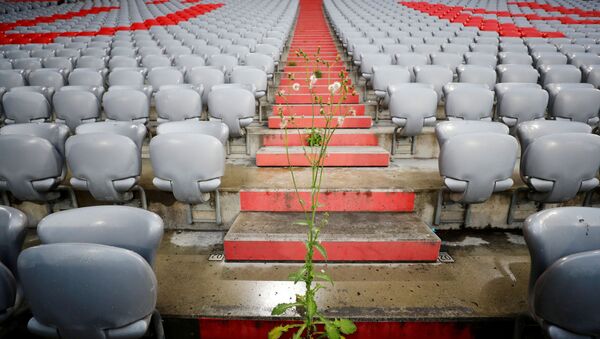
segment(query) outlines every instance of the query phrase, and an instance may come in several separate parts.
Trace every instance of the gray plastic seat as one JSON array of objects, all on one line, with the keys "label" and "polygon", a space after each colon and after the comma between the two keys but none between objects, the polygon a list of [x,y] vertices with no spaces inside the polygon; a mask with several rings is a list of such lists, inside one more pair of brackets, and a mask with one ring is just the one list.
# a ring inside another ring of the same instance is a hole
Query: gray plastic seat
[{"label": "gray plastic seat", "polygon": [[[30,305],[33,317],[28,324],[28,330],[40,336],[69,339],[92,338],[107,338],[124,339],[141,338],[147,331],[156,305],[157,293],[157,280],[149,264],[137,253],[121,248],[95,244],[73,243],[65,243],[37,246],[23,251],[18,262],[24,293]],[[86,265],[81,265],[83,257]],[[63,305],[59,308],[54,306]]]},{"label": "gray plastic seat", "polygon": [[51,68],[60,69],[64,71],[62,72],[68,72],[72,71],[73,67],[73,63],[72,62],[69,58],[63,57],[51,57],[43,59],[42,63],[44,68]]},{"label": "gray plastic seat", "polygon": [[532,57],[528,53],[513,52],[498,52],[499,64],[513,64],[532,65],[533,61]]},{"label": "gray plastic seat", "polygon": [[37,233],[42,244],[71,243],[90,243],[118,247],[135,252],[142,257],[152,266],[164,232],[164,222],[157,214],[143,209],[125,206],[95,206],[74,209],[57,212],[44,217],[38,224]]},{"label": "gray plastic seat", "polygon": [[431,64],[436,65],[445,66],[451,69],[456,74],[456,68],[463,63],[463,55],[454,53],[435,52],[430,54]]},{"label": "gray plastic seat", "polygon": [[471,84],[461,83],[450,83],[444,86],[445,100],[445,111],[446,117],[450,120],[491,120],[492,111],[494,100],[494,92],[488,89],[486,85]]},{"label": "gray plastic seat", "polygon": [[2,101],[4,110],[5,120],[6,123],[16,123],[39,122],[47,121],[51,115],[51,110],[49,102],[43,94],[34,91],[24,90],[20,90],[16,91],[10,91],[4,94]]},{"label": "gray plastic seat", "polygon": [[439,123],[436,127],[436,136],[440,145],[439,170],[446,188],[450,191],[452,200],[467,204],[480,203],[489,199],[493,193],[508,190],[513,184],[512,175],[517,156],[518,145],[516,139],[508,134],[508,128],[501,123],[481,121],[451,121]]},{"label": "gray plastic seat", "polygon": [[134,68],[138,67],[138,62],[135,58],[123,56],[113,56],[115,57],[111,57],[108,63],[109,69],[112,70],[116,68]]},{"label": "gray plastic seat", "polygon": [[557,119],[562,119],[581,122],[595,126],[600,119],[598,115],[600,111],[600,90],[593,88],[578,88],[568,87],[559,91],[557,95],[553,99],[550,115]]},{"label": "gray plastic seat", "polygon": [[66,124],[71,130],[75,130],[76,127],[83,123],[96,122],[100,117],[100,104],[98,98],[92,92],[84,90],[69,90],[56,92],[53,98],[53,102],[56,118],[56,122]]},{"label": "gray plastic seat", "polygon": [[[177,200],[190,204],[202,203],[208,200],[206,194],[217,190],[221,183],[221,178],[224,174],[225,166],[225,151],[222,143],[216,138],[212,136],[198,133],[169,133],[156,136],[150,141],[150,156],[155,177],[152,183],[160,190],[172,192]],[[187,169],[182,172],[182,168]]]},{"label": "gray plastic seat", "polygon": [[596,65],[600,64],[600,57],[598,54],[594,53],[573,53],[568,55],[569,59],[569,64],[571,64],[579,68],[584,67],[590,65]]},{"label": "gray plastic seat", "polygon": [[150,105],[148,97],[144,92],[133,88],[123,88],[116,90],[110,90],[103,95],[102,104],[107,120],[130,121],[142,123],[146,123],[148,121]]},{"label": "gray plastic seat", "polygon": [[533,56],[537,68],[544,65],[562,65],[567,64],[567,56],[562,53],[558,52],[542,52],[538,53],[534,53]]},{"label": "gray plastic seat", "polygon": [[141,68],[115,68],[109,73],[108,78],[108,86],[128,86],[138,88],[143,88],[145,80],[144,78],[145,70]]},{"label": "gray plastic seat", "polygon": [[361,54],[360,57],[361,62],[360,69],[360,75],[366,79],[370,80],[373,74],[373,66],[381,66],[392,65],[393,61],[392,55],[388,54],[380,53],[369,53],[367,54]]},{"label": "gray plastic seat", "polygon": [[211,119],[219,120],[225,123],[229,128],[231,138],[243,136],[245,128],[253,122],[255,111],[255,102],[254,96],[251,91],[242,88],[230,87],[211,90],[208,96],[208,111]]},{"label": "gray plastic seat", "polygon": [[497,118],[508,126],[512,128],[523,122],[540,119],[544,119],[549,97],[548,92],[544,90],[537,84],[517,83],[505,83],[496,85],[495,89],[497,98],[496,111]]},{"label": "gray plastic seat", "polygon": [[47,201],[57,198],[53,191],[64,178],[64,159],[54,145],[49,141],[40,137],[35,137],[28,135],[14,134],[12,135],[0,135],[0,152],[5,158],[12,160],[0,162],[0,191],[8,191],[16,198],[22,201]]},{"label": "gray plastic seat", "polygon": [[255,67],[263,70],[267,73],[268,79],[272,79],[274,75],[275,69],[275,63],[272,57],[268,55],[259,53],[250,53],[245,56],[244,61],[244,65]]},{"label": "gray plastic seat", "polygon": [[234,83],[250,85],[253,87],[253,91],[256,99],[263,97],[267,94],[268,82],[268,77],[266,71],[258,68],[246,66],[238,66],[233,69],[230,76],[230,82]]},{"label": "gray plastic seat", "polygon": [[411,75],[407,67],[395,65],[388,65],[386,66],[373,66],[373,72],[372,83],[375,94],[383,105],[383,107],[387,107],[390,99],[387,90],[388,86],[396,84],[409,83],[411,79]]},{"label": "gray plastic seat", "polygon": [[586,83],[592,84],[595,88],[600,88],[600,64],[598,65],[591,65],[583,66],[582,69]]},{"label": "gray plastic seat", "polygon": [[497,66],[496,70],[498,75],[498,83],[537,83],[539,78],[539,73],[536,69],[529,65],[513,64],[503,64]]},{"label": "gray plastic seat", "polygon": [[393,123],[400,129],[400,135],[413,137],[420,134],[424,126],[432,126],[436,123],[437,99],[437,94],[431,85],[411,83],[393,84],[394,89],[390,97],[389,108]]},{"label": "gray plastic seat", "polygon": [[7,89],[13,88],[14,87],[25,86],[25,79],[21,71],[15,70],[0,70],[0,87]]},{"label": "gray plastic seat", "polygon": [[157,67],[171,67],[172,63],[171,59],[166,56],[162,55],[145,55],[141,60],[141,65],[146,68],[150,70]]},{"label": "gray plastic seat", "polygon": [[[600,166],[600,136],[580,132],[583,128],[576,126],[572,128],[578,132],[570,133],[568,129],[556,124],[550,125],[542,121],[524,122],[517,126],[517,134],[521,143],[522,151],[520,170],[521,178],[530,187],[529,199],[544,203],[557,203],[571,200],[580,192],[587,192],[597,187],[599,182],[596,177]],[[556,133],[557,126],[562,127],[561,131]],[[545,126],[551,126],[545,130]]]},{"label": "gray plastic seat", "polygon": [[159,89],[155,96],[155,105],[158,116],[158,122],[161,123],[167,121],[175,121],[191,119],[200,119],[202,111],[202,103],[201,94],[192,89],[178,86],[168,86]]},{"label": "gray plastic seat", "polygon": [[176,67],[180,67],[185,70],[189,70],[195,67],[202,66],[206,65],[205,64],[205,59],[202,57],[198,55],[179,55],[174,58],[174,64]]},{"label": "gray plastic seat", "polygon": [[484,84],[490,89],[492,89],[496,83],[496,72],[491,68],[485,66],[469,65],[461,65],[457,67],[458,81],[462,83]]},{"label": "gray plastic seat", "polygon": [[224,69],[226,74],[230,74],[234,67],[238,66],[238,57],[226,54],[215,54],[208,56],[207,61],[207,65],[220,67]]},{"label": "gray plastic seat", "polygon": [[16,209],[6,206],[0,206],[0,289],[0,323],[6,321],[16,310],[20,306],[22,299],[17,280],[18,275],[17,268],[17,258],[21,251],[26,236],[27,218],[25,214]]},{"label": "gray plastic seat", "polygon": [[443,97],[443,91],[442,93],[443,86],[453,81],[453,72],[448,68],[443,66],[431,65],[422,65],[414,67],[415,78],[415,82],[420,83],[431,84],[438,95],[438,101],[441,101]]},{"label": "gray plastic seat", "polygon": [[7,125],[1,128],[0,129],[0,135],[23,135],[42,138],[50,142],[62,157],[64,157],[65,151],[65,144],[66,140],[69,135],[69,128],[63,125],[55,123],[23,123],[19,124],[15,124]]},{"label": "gray plastic seat", "polygon": [[102,70],[106,68],[106,63],[104,58],[93,56],[83,56],[79,58],[78,59],[76,63],[76,68],[89,68],[97,70]]},{"label": "gray plastic seat", "polygon": [[466,64],[473,65],[485,66],[490,67],[496,67],[497,63],[497,55],[493,54],[478,52],[467,52],[464,56]]},{"label": "gray plastic seat", "polygon": [[122,56],[135,58],[136,56],[136,51],[134,48],[122,47],[113,47],[111,50],[111,55],[112,57],[117,56]]},{"label": "gray plastic seat", "polygon": [[53,88],[55,91],[65,85],[65,79],[63,73],[58,69],[38,69],[29,73],[28,78],[29,85],[33,86],[46,87]]},{"label": "gray plastic seat", "polygon": [[229,138],[229,129],[226,124],[216,121],[206,121],[187,120],[183,121],[164,122],[157,127],[157,135],[173,133],[196,133],[210,135],[216,138],[224,145],[226,144]]},{"label": "gray plastic seat", "polygon": [[148,73],[147,78],[149,85],[156,89],[161,86],[170,85],[179,85],[184,83],[184,76],[182,72],[176,68],[170,67],[156,67],[151,69]]},{"label": "gray plastic seat", "polygon": [[599,271],[600,218],[599,209],[583,207],[562,207],[544,210],[528,217],[524,222],[523,232],[531,257],[531,266],[528,293],[528,301],[530,313],[541,326],[549,337],[555,339],[582,338],[593,338],[600,335],[598,312],[594,312],[599,302],[596,291],[596,283]]},{"label": "gray plastic seat", "polygon": [[106,133],[78,134],[69,138],[66,143],[66,159],[71,172],[70,182],[72,187],[79,190],[88,190],[95,199],[100,201],[121,202],[132,200],[133,196],[131,192],[136,186],[141,174],[141,151],[132,139],[122,135]]},{"label": "gray plastic seat", "polygon": [[81,86],[104,87],[104,78],[102,72],[94,69],[88,68],[79,68],[74,70],[69,74],[68,79],[69,85]]},{"label": "gray plastic seat", "polygon": [[202,97],[202,102],[207,104],[208,100],[208,96],[211,91],[213,86],[223,84],[225,83],[225,75],[223,71],[217,68],[204,66],[206,67],[196,67],[186,72],[186,76],[185,78],[186,82],[195,85],[203,85],[204,91]]},{"label": "gray plastic seat", "polygon": [[580,69],[573,65],[558,65],[544,65],[539,68],[541,77],[540,81],[543,86],[552,83],[576,83],[581,82],[582,74]]},{"label": "gray plastic seat", "polygon": [[12,70],[12,62],[10,60],[4,59],[0,59],[0,70]]},{"label": "gray plastic seat", "polygon": [[13,69],[22,69],[28,71],[30,71],[41,68],[43,67],[41,61],[41,59],[37,58],[23,58],[19,59],[14,59],[13,62]]},{"label": "gray plastic seat", "polygon": [[130,138],[136,145],[140,151],[142,148],[144,139],[145,139],[147,131],[146,127],[142,124],[124,121],[105,121],[101,122],[96,122],[79,125],[74,132],[77,134],[85,134],[104,133],[121,135]]}]

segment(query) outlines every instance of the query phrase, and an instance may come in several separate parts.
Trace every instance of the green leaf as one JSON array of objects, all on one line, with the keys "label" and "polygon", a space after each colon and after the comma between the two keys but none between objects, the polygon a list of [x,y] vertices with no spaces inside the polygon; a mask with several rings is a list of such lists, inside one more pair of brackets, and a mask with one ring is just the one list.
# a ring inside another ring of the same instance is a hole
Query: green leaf
[{"label": "green leaf", "polygon": [[314,246],[320,253],[326,260],[327,258],[327,254],[326,250],[322,245],[322,244],[317,242],[313,244],[315,245]]},{"label": "green leaf", "polygon": [[293,339],[300,339],[302,337],[302,333],[303,333],[306,327],[306,324],[303,324],[293,336]]},{"label": "green leaf", "polygon": [[268,334],[268,339],[276,339],[280,338],[283,334],[283,333],[288,331],[288,327],[286,326],[278,326],[270,330]]},{"label": "green leaf", "polygon": [[341,333],[349,335],[349,334],[353,334],[357,330],[356,326],[351,320],[347,319],[335,319],[333,323],[341,332]]},{"label": "green leaf", "polygon": [[315,301],[313,300],[315,299],[308,299],[307,301],[306,299],[307,315],[308,317],[312,319],[317,312],[317,306]]},{"label": "green leaf", "polygon": [[280,315],[284,313],[287,310],[298,305],[297,303],[281,303],[274,307],[271,313],[271,315]]},{"label": "green leaf", "polygon": [[288,279],[294,282],[294,284],[298,283],[300,281],[305,279],[306,272],[306,268],[304,267],[293,273],[288,276]]},{"label": "green leaf", "polygon": [[334,285],[334,283],[331,277],[324,273],[315,273],[315,277],[316,277],[320,279],[324,280]]},{"label": "green leaf", "polygon": [[332,339],[340,339],[340,334],[338,329],[333,323],[329,322],[328,321],[325,325],[325,329],[327,336],[327,338]]},{"label": "green leaf", "polygon": [[299,225],[309,226],[307,225],[309,224],[305,221],[296,221],[292,224]]}]

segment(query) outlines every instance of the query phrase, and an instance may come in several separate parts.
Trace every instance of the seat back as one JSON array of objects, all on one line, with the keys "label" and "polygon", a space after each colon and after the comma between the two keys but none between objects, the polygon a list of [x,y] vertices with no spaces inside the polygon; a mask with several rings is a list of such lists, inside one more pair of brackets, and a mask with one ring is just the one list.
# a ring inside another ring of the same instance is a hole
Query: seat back
[{"label": "seat back", "polygon": [[462,83],[467,83],[482,84],[487,85],[489,89],[493,89],[496,82],[497,76],[495,71],[491,68],[485,66],[469,65],[461,65],[457,67],[458,81]]},{"label": "seat back", "polygon": [[597,124],[599,120],[598,115],[600,111],[600,90],[593,88],[566,88],[559,91],[553,101],[552,108],[550,114],[558,119],[566,119],[580,122],[587,123],[593,126]]},{"label": "seat back", "polygon": [[252,120],[255,113],[255,101],[253,93],[243,88],[230,87],[226,88],[211,90],[208,97],[208,110],[210,117],[221,120],[229,127],[230,136],[235,137],[240,137],[243,133],[243,128],[248,124],[246,120]]},{"label": "seat back", "polygon": [[40,93],[31,91],[8,91],[2,98],[4,112],[7,122],[12,123],[26,123],[34,121],[44,121],[50,118],[51,113],[50,104],[44,95]]},{"label": "seat back", "polygon": [[207,121],[188,120],[184,121],[178,121],[168,122],[161,124],[157,127],[157,135],[173,133],[196,133],[210,135],[218,139],[224,145],[226,144],[229,138],[229,129],[226,124],[218,121]]},{"label": "seat back", "polygon": [[536,69],[529,65],[515,64],[504,64],[497,66],[498,80],[499,83],[538,83],[539,73]]},{"label": "seat back", "polygon": [[444,66],[432,65],[422,65],[420,66],[415,66],[414,69],[415,77],[415,81],[419,83],[424,83],[433,85],[434,89],[438,95],[438,101],[442,99],[443,95],[442,89],[444,85],[451,82],[453,78],[453,72],[448,68]]},{"label": "seat back", "polygon": [[417,84],[408,84],[395,85],[397,88],[390,97],[389,109],[394,123],[402,127],[401,134],[405,136],[414,136],[420,134],[428,119],[435,121],[437,109],[437,94],[432,87],[420,86]]},{"label": "seat back", "polygon": [[[27,222],[27,216],[22,212],[14,208],[0,205],[0,262],[10,270],[15,277],[17,274],[17,259],[22,249],[26,234]],[[0,305],[3,303],[0,300]],[[1,305],[0,310],[3,309]]]},{"label": "seat back", "polygon": [[0,87],[5,87],[3,88],[9,89],[13,87],[25,86],[25,80],[21,72],[14,70],[0,70]]},{"label": "seat back", "polygon": [[63,122],[72,130],[73,130],[82,123],[98,120],[100,116],[100,107],[98,99],[93,93],[83,90],[69,90],[56,92],[53,98],[53,103],[57,122]]},{"label": "seat back", "polygon": [[66,159],[71,172],[71,185],[78,189],[88,189],[96,200],[117,202],[129,200],[132,196],[129,192],[136,184],[141,173],[141,153],[134,142],[128,137],[116,134],[102,133],[92,133],[72,136],[66,142]]},{"label": "seat back", "polygon": [[475,120],[491,120],[492,109],[494,101],[494,92],[484,87],[474,86],[461,86],[446,93],[445,106],[445,114],[450,119]]},{"label": "seat back", "polygon": [[33,86],[50,87],[56,90],[65,85],[65,80],[63,76],[58,69],[39,69],[31,72],[28,77],[29,85]]},{"label": "seat back", "polygon": [[143,142],[145,138],[147,131],[146,127],[142,124],[124,121],[105,121],[101,122],[97,122],[84,124],[78,126],[75,131],[78,134],[105,133],[121,135],[130,138],[136,145],[139,151],[141,152]]},{"label": "seat back", "polygon": [[140,87],[144,86],[144,77],[142,69],[134,68],[116,68],[109,73],[108,78],[108,86],[123,86]]},{"label": "seat back", "polygon": [[[217,189],[220,184],[220,178],[224,175],[225,161],[225,151],[222,143],[217,139],[209,135],[186,133],[170,133],[159,135],[153,138],[150,144],[150,156],[155,177],[152,183],[160,189],[172,192],[178,201],[195,204],[204,201],[203,194]],[[183,172],[181,168],[187,169]]]},{"label": "seat back", "polygon": [[14,275],[4,264],[0,262],[0,323],[8,319],[13,312],[15,304],[17,300],[17,281]]},{"label": "seat back", "polygon": [[160,89],[155,95],[155,105],[159,120],[176,121],[196,118],[200,118],[202,110],[202,104],[201,95],[196,91],[190,88],[170,87],[172,88]]},{"label": "seat back", "polygon": [[157,295],[157,281],[152,269],[144,259],[134,252],[119,248],[94,244],[71,243],[36,246],[23,251],[18,263],[24,294],[30,305],[33,317],[28,326],[33,333],[57,333],[59,337],[66,339],[106,339],[111,338],[111,330],[119,330],[123,337],[134,338],[141,337],[146,331],[150,317],[155,308]]},{"label": "seat back", "polygon": [[24,123],[22,124],[15,124],[7,125],[1,128],[0,129],[0,135],[25,135],[44,139],[50,142],[62,157],[64,157],[65,151],[65,144],[66,140],[69,135],[69,128],[63,125],[54,123]]},{"label": "seat back", "polygon": [[202,97],[202,102],[207,104],[208,100],[208,96],[213,86],[223,84],[225,83],[225,75],[223,71],[217,68],[211,67],[195,67],[190,70],[186,72],[186,82],[195,85],[201,85],[205,88]]},{"label": "seat back", "polygon": [[387,87],[392,84],[405,83],[409,83],[411,75],[407,67],[400,66],[394,65],[390,65],[386,66],[373,66],[373,88],[378,96],[385,95],[387,91]]},{"label": "seat back", "polygon": [[582,133],[561,133],[542,136],[534,139],[523,152],[520,169],[522,179],[531,188],[530,199],[546,203],[555,203],[567,201],[574,198],[580,192],[585,192],[597,187],[599,182],[596,177],[600,166],[600,136]]},{"label": "seat back", "polygon": [[262,95],[266,94],[268,79],[266,71],[258,68],[252,67],[243,66],[234,68],[231,73],[230,80],[231,83],[248,84],[254,86],[255,90]]},{"label": "seat back", "polygon": [[583,123],[557,120],[536,120],[522,123],[518,125],[517,134],[521,148],[521,152],[522,154],[535,139],[546,135],[564,133],[583,133],[588,134],[592,132],[592,128],[588,125]]},{"label": "seat back", "polygon": [[143,209],[124,206],[93,206],[62,211],[50,214],[42,219],[37,226],[37,232],[43,244],[66,243],[91,243],[117,247],[130,250],[142,256],[152,266],[162,237],[164,227],[163,220],[156,214]]},{"label": "seat back", "polygon": [[107,119],[121,121],[132,121],[144,123],[148,120],[150,105],[149,100],[145,93],[139,90],[131,88],[123,88],[118,90],[108,91],[103,97],[102,103]]},{"label": "seat back", "polygon": [[509,189],[513,185],[512,175],[517,156],[518,145],[516,139],[506,134],[498,133],[475,132],[455,135],[440,143],[439,170],[445,185],[453,194],[453,199],[463,203],[482,203],[491,197],[492,193]]},{"label": "seat back", "polygon": [[544,118],[549,97],[548,92],[540,88],[530,87],[513,87],[501,92],[503,93],[497,97],[496,111],[498,118],[509,126],[515,126],[523,122]]},{"label": "seat back", "polygon": [[62,180],[63,170],[63,159],[56,148],[47,140],[39,137],[34,137],[27,135],[0,135],[0,153],[6,159],[12,160],[0,162],[0,190],[9,191],[18,199],[24,201],[44,201],[48,198],[46,193],[52,189]]}]

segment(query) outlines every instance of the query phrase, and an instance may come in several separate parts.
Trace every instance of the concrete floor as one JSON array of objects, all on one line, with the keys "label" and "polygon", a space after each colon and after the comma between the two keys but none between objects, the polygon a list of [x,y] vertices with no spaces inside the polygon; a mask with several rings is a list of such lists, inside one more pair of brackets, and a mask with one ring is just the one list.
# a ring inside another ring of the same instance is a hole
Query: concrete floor
[{"label": "concrete floor", "polygon": [[[522,237],[518,233],[453,231],[439,234],[444,241],[442,250],[446,250],[454,257],[455,263],[411,264],[338,264],[319,265],[319,269],[325,269],[336,282],[319,293],[319,302],[329,316],[349,317],[360,320],[463,320],[485,318],[511,318],[525,311],[529,265],[529,256]],[[299,268],[301,264],[277,263],[231,263],[220,261],[208,261],[209,254],[220,252],[223,234],[206,232],[166,233],[155,266],[159,283],[158,308],[165,317],[269,318],[272,307],[279,303],[293,301],[296,294],[302,293],[302,286],[287,281],[287,275]],[[285,317],[295,317],[290,311]]]}]

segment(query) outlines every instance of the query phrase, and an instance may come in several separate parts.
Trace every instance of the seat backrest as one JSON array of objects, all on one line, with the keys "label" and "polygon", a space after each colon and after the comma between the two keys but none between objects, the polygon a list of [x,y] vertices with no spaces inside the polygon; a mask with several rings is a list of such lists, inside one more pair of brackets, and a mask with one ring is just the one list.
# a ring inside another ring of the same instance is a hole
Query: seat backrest
[{"label": "seat backrest", "polygon": [[581,82],[582,74],[580,69],[573,65],[562,65],[553,64],[549,65],[543,65],[539,67],[541,74],[541,84],[546,85],[552,83],[558,83],[562,82],[569,83],[576,83]]},{"label": "seat backrest", "polygon": [[73,65],[72,61],[68,58],[64,57],[50,57],[43,60],[43,64],[44,68],[50,68],[61,69],[69,72],[73,69]]},{"label": "seat backrest", "polygon": [[13,87],[25,86],[25,80],[21,72],[14,70],[0,70],[0,87],[5,87],[3,88],[9,89]]},{"label": "seat backrest", "polygon": [[572,254],[561,258],[548,268],[541,277],[537,279],[532,298],[532,307],[536,317],[543,319],[545,329],[553,337],[555,332],[569,332],[569,337],[597,337],[600,333],[600,316],[595,311],[600,300],[596,291],[596,283],[600,277],[600,248],[594,250]]},{"label": "seat backrest", "polygon": [[267,88],[268,79],[266,71],[258,68],[245,66],[235,67],[232,71],[230,77],[230,83],[236,83],[253,85],[256,91],[266,92]]},{"label": "seat backrest", "polygon": [[415,77],[415,82],[430,84],[434,86],[434,88],[438,95],[438,101],[442,98],[443,94],[442,90],[444,85],[451,82],[453,78],[453,72],[448,67],[435,65],[421,65],[414,67]]},{"label": "seat backrest", "polygon": [[15,277],[17,274],[17,259],[22,249],[26,234],[26,230],[28,221],[27,216],[22,212],[14,208],[0,205],[0,262],[10,270]]},{"label": "seat backrest", "polygon": [[537,70],[530,65],[514,64],[504,64],[497,66],[498,80],[499,83],[538,83],[539,74]]},{"label": "seat backrest", "polygon": [[[225,151],[222,143],[216,137],[197,133],[170,133],[159,135],[153,138],[150,144],[150,156],[155,177],[153,181],[154,185],[163,190],[172,191],[178,201],[195,204],[204,201],[203,194],[217,189],[220,184],[220,178],[224,175],[225,163]],[[182,172],[182,168],[187,169]]]},{"label": "seat backrest", "polygon": [[254,117],[255,111],[255,102],[254,95],[249,91],[242,88],[230,87],[210,91],[208,98],[208,111],[210,116],[224,122],[229,128],[230,132],[230,136],[235,137],[241,136],[243,126],[240,125],[240,119],[250,119]]},{"label": "seat backrest", "polygon": [[392,65],[393,61],[392,55],[388,54],[380,53],[368,53],[366,54],[361,54],[360,56],[361,64],[360,71],[363,75],[373,74],[373,67],[376,66]]},{"label": "seat backrest", "polygon": [[412,136],[420,134],[423,128],[426,119],[435,119],[437,108],[437,94],[433,88],[422,86],[412,83],[395,85],[397,88],[390,97],[389,109],[392,119],[402,119],[404,124],[402,127],[402,135],[408,136]]},{"label": "seat backrest", "polygon": [[172,88],[160,89],[155,95],[155,105],[158,116],[158,118],[170,121],[186,120],[187,119],[200,118],[202,110],[202,104],[201,95],[195,90],[188,88],[170,87]]},{"label": "seat backrest", "polygon": [[226,73],[230,73],[234,67],[238,65],[238,57],[226,54],[215,54],[207,57],[207,65],[223,67],[225,68]]},{"label": "seat backrest", "polygon": [[135,143],[139,151],[141,151],[143,142],[147,132],[146,128],[143,124],[124,121],[104,121],[102,122],[87,123],[78,126],[75,131],[76,134],[106,133],[112,134],[116,134],[128,137]]},{"label": "seat backrest", "polygon": [[440,146],[453,137],[460,134],[481,133],[487,133],[508,134],[509,130],[507,126],[499,122],[481,121],[472,121],[466,120],[464,121],[447,121],[438,123],[435,128],[435,132],[438,143]]},{"label": "seat backrest", "polygon": [[374,90],[385,93],[387,91],[387,87],[392,84],[405,83],[409,83],[411,75],[407,67],[400,66],[394,65],[386,65],[382,66],[373,66],[373,79],[372,81]]},{"label": "seat backrest", "polygon": [[108,86],[123,86],[142,87],[144,84],[144,77],[142,69],[134,68],[116,68],[111,71],[108,76]]},{"label": "seat backrest", "polygon": [[205,59],[202,57],[198,55],[179,55],[174,58],[174,62],[175,66],[184,68],[184,69],[188,70],[194,68],[194,67],[203,66],[205,65]]},{"label": "seat backrest", "polygon": [[139,90],[130,88],[124,88],[119,90],[109,91],[103,95],[102,104],[107,118],[111,120],[126,121],[135,121],[146,122],[148,118],[150,105],[148,98],[145,93]]},{"label": "seat backrest", "polygon": [[596,125],[599,119],[598,115],[600,111],[600,90],[593,88],[565,88],[558,93],[554,99],[550,113],[554,117]]},{"label": "seat backrest", "polygon": [[225,75],[223,71],[219,69],[212,67],[195,67],[186,72],[186,82],[191,84],[198,85],[203,85],[204,89],[202,97],[202,102],[207,104],[208,100],[208,96],[213,86],[225,83]]},{"label": "seat backrest", "polygon": [[115,68],[121,67],[128,68],[133,68],[138,67],[138,62],[135,58],[124,56],[114,56],[109,59],[108,65],[111,70]]},{"label": "seat backrest", "polygon": [[268,74],[272,75],[274,72],[274,62],[273,58],[269,55],[258,53],[250,53],[245,56],[245,65],[250,66],[256,67],[264,70]]},{"label": "seat backrest", "polygon": [[66,143],[66,159],[71,172],[71,184],[76,188],[89,190],[94,198],[101,201],[123,201],[129,198],[127,194],[136,184],[141,173],[141,153],[134,141],[125,136],[107,133],[78,134],[69,138]]},{"label": "seat backrest", "polygon": [[533,190],[528,196],[533,200],[546,203],[558,203],[573,199],[580,191],[585,192],[598,186],[599,181],[596,177],[600,166],[600,136],[583,133],[561,133],[557,134],[550,134],[535,138],[522,153],[520,171],[522,179]]},{"label": "seat backrest", "polygon": [[63,125],[55,123],[23,123],[21,124],[15,124],[7,125],[1,128],[0,129],[0,135],[25,135],[44,139],[50,142],[59,153],[60,155],[64,157],[65,151],[65,144],[66,140],[69,135],[69,128]]},{"label": "seat backrest", "polygon": [[498,95],[496,107],[497,116],[505,123],[510,126],[515,126],[523,122],[544,118],[549,96],[547,91],[533,87],[513,87],[505,91],[502,91],[502,95]]},{"label": "seat backrest", "polygon": [[489,89],[493,89],[493,88],[496,83],[497,76],[495,70],[491,68],[485,66],[471,65],[461,65],[457,67],[458,81],[464,83],[485,84]]},{"label": "seat backrest", "polygon": [[227,125],[221,122],[215,121],[207,121],[188,120],[184,121],[178,121],[168,122],[161,124],[157,127],[157,135],[173,133],[197,133],[210,135],[218,139],[224,146],[229,138],[229,129]]},{"label": "seat backrest", "polygon": [[498,133],[475,132],[471,133],[457,134],[440,143],[439,170],[445,185],[454,195],[453,200],[465,203],[480,203],[489,199],[492,193],[508,189],[513,185],[512,175],[517,156],[518,145],[516,139],[509,135]]},{"label": "seat backrest", "polygon": [[148,69],[152,69],[156,67],[171,67],[172,62],[171,61],[167,56],[161,55],[156,55],[152,54],[154,55],[147,55],[142,58],[141,63],[142,66],[148,68]]},{"label": "seat backrest", "polygon": [[17,281],[14,275],[5,265],[0,262],[0,323],[8,319],[13,312],[15,308],[15,304],[17,300]]},{"label": "seat backrest", "polygon": [[577,122],[554,120],[538,120],[534,121],[530,121],[519,124],[517,128],[517,135],[521,148],[522,154],[534,140],[542,136],[561,133],[583,133],[588,134],[592,132],[592,128],[588,125],[583,123]]},{"label": "seat backrest", "polygon": [[104,59],[100,57],[92,56],[83,56],[79,58],[78,59],[76,65],[77,68],[89,68],[93,69],[98,70],[104,69],[106,67],[106,63]]},{"label": "seat backrest", "polygon": [[492,109],[494,101],[494,92],[484,87],[472,86],[463,86],[450,91],[446,94],[445,103],[445,111],[447,118],[453,119],[451,118],[466,120],[478,120],[491,119]]},{"label": "seat backrest", "polygon": [[57,89],[65,85],[65,80],[63,76],[58,69],[38,69],[33,71],[29,74],[28,79],[29,85],[34,86],[51,87]]},{"label": "seat backrest", "polygon": [[[72,243],[36,246],[22,252],[18,264],[24,292],[34,317],[29,324],[30,331],[57,333],[61,338],[70,339],[84,338],[97,339],[107,339],[113,337],[110,333],[112,329],[119,329],[120,333],[129,338],[139,338],[145,333],[149,319],[156,305],[157,293],[157,281],[152,269],[144,259],[134,252],[120,248],[94,244]],[[81,265],[84,257],[86,265]],[[55,305],[63,305],[59,309]]]},{"label": "seat backrest", "polygon": [[69,85],[74,86],[85,86],[100,87],[104,87],[104,78],[101,72],[91,68],[76,68],[69,75]]},{"label": "seat backrest", "polygon": [[[600,210],[596,208],[582,207],[562,207],[547,209],[531,215],[524,221],[523,232],[531,258],[531,266],[529,284],[529,295],[531,300],[535,286],[541,275],[562,258],[583,252],[600,250]],[[588,269],[582,271],[597,272]]]},{"label": "seat backrest", "polygon": [[14,135],[0,135],[0,153],[7,159],[12,160],[0,162],[0,190],[9,190],[17,199],[25,201],[45,201],[47,198],[46,193],[57,185],[62,178],[63,172],[63,158],[55,147],[47,140],[42,138],[16,134]]},{"label": "seat backrest", "polygon": [[57,91],[53,98],[53,103],[57,121],[62,121],[72,130],[85,121],[94,121],[100,117],[100,110],[98,98],[92,92],[81,90]]},{"label": "seat backrest", "polygon": [[178,85],[184,83],[184,77],[180,70],[176,68],[170,67],[157,67],[152,69],[148,72],[147,79],[149,84],[155,88],[166,85]]},{"label": "seat backrest", "polygon": [[49,102],[43,94],[31,91],[8,91],[2,98],[3,107],[5,116],[8,122],[15,123],[25,123],[33,121],[44,121],[50,118],[51,111]]},{"label": "seat backrest", "polygon": [[143,209],[124,206],[92,206],[62,211],[50,214],[42,219],[37,226],[37,233],[42,244],[65,243],[91,243],[117,247],[130,250],[142,256],[152,266],[163,234],[164,225],[163,221],[157,214]]}]

